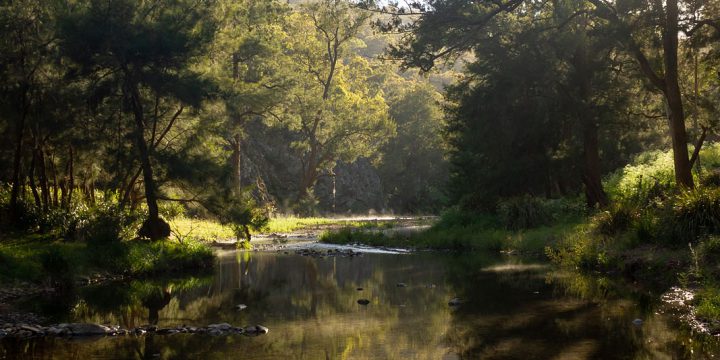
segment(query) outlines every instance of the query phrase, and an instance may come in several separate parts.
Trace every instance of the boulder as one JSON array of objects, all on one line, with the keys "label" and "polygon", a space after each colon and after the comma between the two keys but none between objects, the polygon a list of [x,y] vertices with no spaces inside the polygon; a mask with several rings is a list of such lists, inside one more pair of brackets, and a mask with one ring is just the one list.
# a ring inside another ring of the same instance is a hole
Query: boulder
[{"label": "boulder", "polygon": [[210,329],[216,329],[222,331],[227,331],[232,329],[233,327],[233,326],[227,323],[221,323],[219,324],[212,324],[207,327]]},{"label": "boulder", "polygon": [[112,330],[105,326],[97,324],[85,323],[73,323],[69,324],[63,324],[66,326],[62,326],[68,331],[70,335],[77,336],[90,336],[105,335],[111,332]]},{"label": "boulder", "polygon": [[243,329],[243,333],[247,335],[259,335],[266,334],[270,331],[269,330],[268,328],[261,325],[254,325],[252,326],[248,326]]}]

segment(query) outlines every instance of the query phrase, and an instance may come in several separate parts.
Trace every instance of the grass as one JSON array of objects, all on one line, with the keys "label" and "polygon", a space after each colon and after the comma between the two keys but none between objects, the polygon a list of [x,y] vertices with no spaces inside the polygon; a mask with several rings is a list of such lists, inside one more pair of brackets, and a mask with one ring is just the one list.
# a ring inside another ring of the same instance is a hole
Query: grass
[{"label": "grass", "polygon": [[447,224],[442,222],[425,231],[411,234],[386,233],[361,229],[346,228],[336,231],[327,231],[321,235],[320,241],[328,243],[341,244],[352,244],[356,243],[365,245],[423,249],[464,250],[515,250],[528,253],[541,253],[548,244],[554,244],[569,233],[573,232],[578,224],[575,220],[531,229],[515,231],[498,228],[481,220],[470,224]]},{"label": "grass", "polygon": [[128,274],[134,276],[145,276],[186,270],[212,267],[214,256],[211,249],[199,242],[191,241],[181,244],[170,240],[157,242],[135,241],[126,241],[101,245],[89,245],[83,242],[68,242],[52,241],[34,236],[17,236],[0,242],[0,282],[5,283],[17,281],[40,282],[56,279],[60,276],[71,281],[73,276],[87,275],[99,272],[117,274]]},{"label": "grass", "polygon": [[[252,231],[253,235],[265,233],[288,233],[299,230],[311,228],[324,227],[337,225],[337,226],[368,229],[385,229],[393,227],[397,222],[393,220],[348,220],[316,217],[304,218],[289,216],[283,216],[279,217],[271,218],[267,226],[260,231]],[[182,217],[178,217],[170,221],[171,228],[173,229],[173,236],[182,240],[189,239],[200,241],[211,241],[229,239],[233,239],[235,236],[231,228],[223,225],[216,221],[203,219],[194,219]]]}]

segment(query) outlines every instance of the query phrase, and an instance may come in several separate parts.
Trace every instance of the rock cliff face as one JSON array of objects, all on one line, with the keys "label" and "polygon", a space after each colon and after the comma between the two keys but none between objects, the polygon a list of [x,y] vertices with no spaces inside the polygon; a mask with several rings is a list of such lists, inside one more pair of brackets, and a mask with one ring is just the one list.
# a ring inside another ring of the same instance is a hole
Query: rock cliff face
[{"label": "rock cliff face", "polygon": [[352,163],[338,162],[334,170],[335,174],[335,197],[334,201],[335,207],[333,212],[333,177],[325,174],[318,181],[315,187],[315,192],[320,202],[321,211],[325,212],[346,213],[366,213],[370,211],[381,212],[385,207],[385,202],[382,183],[377,171],[367,158],[362,158]]}]

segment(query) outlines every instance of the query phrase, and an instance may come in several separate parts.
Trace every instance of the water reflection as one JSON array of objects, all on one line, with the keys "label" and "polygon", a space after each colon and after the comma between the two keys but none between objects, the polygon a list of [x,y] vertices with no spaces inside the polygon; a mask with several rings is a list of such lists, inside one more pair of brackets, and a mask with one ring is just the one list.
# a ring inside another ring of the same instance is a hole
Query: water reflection
[{"label": "water reflection", "polygon": [[[698,338],[679,328],[670,318],[656,314],[656,295],[639,293],[602,278],[558,273],[538,262],[479,253],[459,255],[431,253],[405,255],[369,255],[351,258],[334,257],[313,258],[287,254],[228,252],[220,257],[214,275],[143,281],[86,288],[62,301],[37,299],[26,305],[31,309],[45,314],[57,322],[78,321],[120,325],[130,328],[145,324],[202,326],[223,321],[237,325],[261,324],[270,328],[270,333],[262,337],[185,335],[132,337],[77,340],[39,339],[28,341],[4,341],[0,346],[0,358],[141,359],[201,358],[205,359],[244,358],[323,359],[473,359],[480,358],[595,359],[689,358],[715,353],[718,349],[715,340]],[[456,296],[465,301],[459,308],[450,308],[446,303]],[[359,298],[371,300],[368,306],[356,304]],[[634,318],[645,319],[641,327],[632,324]],[[237,304],[246,304],[248,308],[238,312]]]}]

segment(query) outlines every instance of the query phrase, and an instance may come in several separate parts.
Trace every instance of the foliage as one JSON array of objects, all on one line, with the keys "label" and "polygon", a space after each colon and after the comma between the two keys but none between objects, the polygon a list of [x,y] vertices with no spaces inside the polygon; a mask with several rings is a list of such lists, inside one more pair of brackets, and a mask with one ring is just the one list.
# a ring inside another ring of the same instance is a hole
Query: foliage
[{"label": "foliage", "polygon": [[658,196],[669,192],[670,188],[674,185],[674,179],[672,157],[671,151],[657,151],[648,151],[637,155],[629,165],[617,170],[606,177],[604,183],[607,193],[613,200],[620,201],[625,199],[630,200],[638,204],[648,203]]},{"label": "foliage", "polygon": [[709,189],[701,188],[696,190],[686,191],[674,197],[673,202],[671,215],[665,221],[672,226],[672,233],[671,234],[674,238],[684,242],[694,242],[703,235],[712,234],[720,234],[720,189]]},{"label": "foliage", "polygon": [[406,80],[392,78],[387,80],[384,86],[390,115],[397,125],[397,136],[389,140],[381,150],[383,155],[378,168],[379,175],[383,180],[383,186],[388,198],[388,206],[393,209],[407,213],[435,213],[448,201],[445,188],[448,171],[445,155],[446,150],[442,137],[443,118],[440,94],[429,85]]},{"label": "foliage", "polygon": [[75,270],[72,263],[63,253],[59,248],[53,247],[40,254],[40,263],[44,273],[48,274],[52,286],[58,288],[68,288],[73,286]]},{"label": "foliage", "polygon": [[159,274],[165,274],[172,272],[193,269],[206,269],[211,267],[214,260],[214,256],[210,248],[197,242],[190,241],[181,244],[172,242],[149,243],[143,242],[130,242],[128,245],[128,256],[129,271],[134,274],[146,275]]},{"label": "foliage", "polygon": [[314,192],[312,187],[305,191],[304,195],[300,197],[295,206],[295,212],[302,217],[314,217],[318,215],[318,209],[319,201],[317,197]]},{"label": "foliage", "polygon": [[251,241],[251,230],[259,230],[265,227],[269,220],[267,212],[264,208],[258,207],[250,196],[246,195],[238,199],[233,199],[221,210],[220,219],[222,224],[228,225],[232,228],[238,243],[242,240]]},{"label": "foliage", "polygon": [[548,224],[551,220],[551,216],[540,199],[534,197],[527,196],[523,197],[517,197],[504,200],[498,203],[497,210],[498,216],[500,221],[504,227],[510,230],[515,230],[526,229]]},{"label": "foliage", "polygon": [[500,226],[497,220],[487,215],[464,212],[456,208],[450,209],[443,214],[440,220],[429,229],[414,233],[408,233],[396,231],[389,229],[381,231],[377,227],[366,229],[362,227],[354,227],[346,226],[337,230],[326,231],[321,236],[320,241],[339,244],[350,244],[357,243],[374,246],[386,246],[404,248],[449,250],[518,251],[534,255],[542,254],[545,247],[554,244],[575,230],[580,218],[565,218],[562,222],[520,231],[511,231]]},{"label": "foliage", "polygon": [[18,237],[0,243],[0,279],[9,282],[21,280],[35,282],[48,281],[55,286],[66,287],[74,281],[74,275],[88,275],[98,272],[138,276],[155,275],[194,269],[207,269],[213,266],[214,256],[210,248],[196,241],[188,241],[182,244],[171,242],[150,242],[137,240],[112,243],[95,246],[83,243],[69,243],[59,242],[51,243],[42,238]]}]

